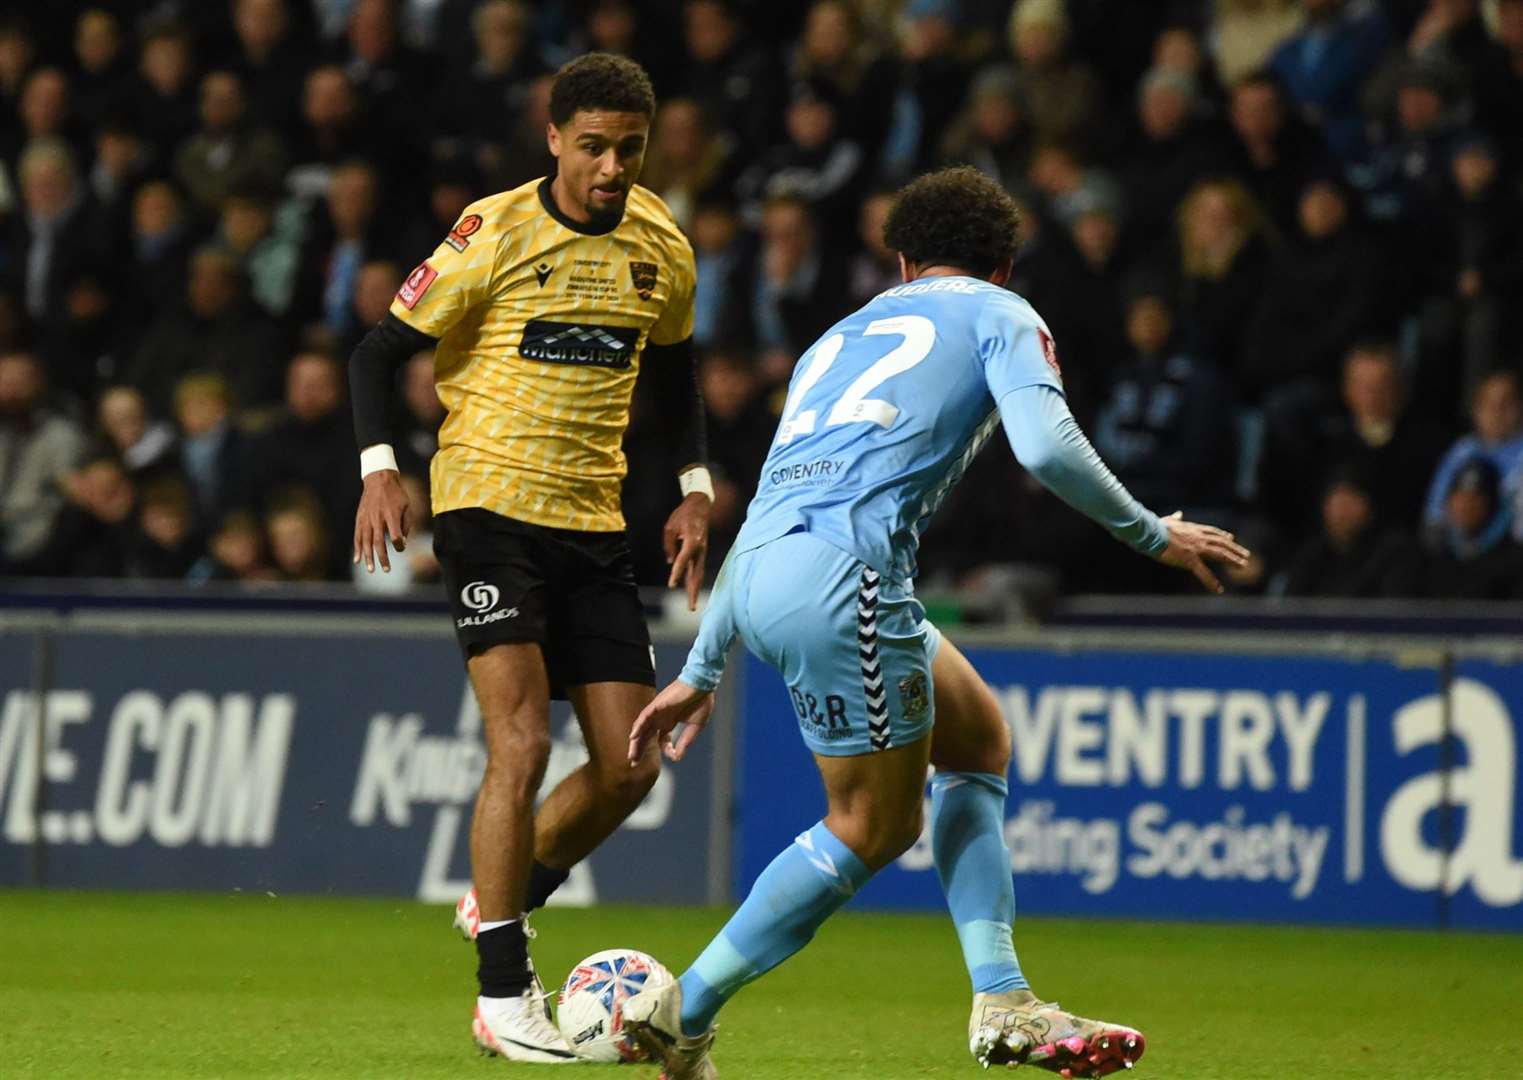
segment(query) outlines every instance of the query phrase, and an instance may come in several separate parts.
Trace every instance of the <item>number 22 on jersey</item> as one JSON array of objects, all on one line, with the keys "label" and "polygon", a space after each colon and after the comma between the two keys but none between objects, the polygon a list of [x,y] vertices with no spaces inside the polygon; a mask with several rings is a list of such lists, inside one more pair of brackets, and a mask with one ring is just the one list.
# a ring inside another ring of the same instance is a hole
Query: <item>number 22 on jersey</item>
[{"label": "number 22 on jersey", "polygon": [[[915,367],[929,355],[936,338],[934,323],[922,316],[904,315],[872,321],[862,330],[862,336],[888,335],[902,337],[902,341],[859,375],[829,409],[825,422],[827,427],[857,422],[872,422],[886,428],[892,425],[901,410],[886,400],[867,398],[868,394],[889,379]],[[845,344],[845,335],[837,332],[815,346],[812,360],[787,400],[776,439],[776,445],[786,445],[798,437],[816,431],[818,408],[801,409],[805,399],[837,360]]]}]

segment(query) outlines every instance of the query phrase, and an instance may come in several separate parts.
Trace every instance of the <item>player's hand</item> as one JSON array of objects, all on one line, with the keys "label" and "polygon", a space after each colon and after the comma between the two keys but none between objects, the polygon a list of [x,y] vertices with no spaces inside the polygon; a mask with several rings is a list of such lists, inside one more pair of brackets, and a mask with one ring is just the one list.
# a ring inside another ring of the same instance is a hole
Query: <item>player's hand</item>
[{"label": "player's hand", "polygon": [[1224,588],[1206,563],[1207,559],[1239,567],[1246,565],[1251,552],[1236,543],[1232,534],[1215,527],[1183,520],[1179,511],[1163,519],[1170,533],[1170,544],[1158,557],[1159,561],[1167,565],[1190,571],[1210,592],[1221,594]]},{"label": "player's hand", "polygon": [[669,518],[663,530],[663,545],[670,570],[668,588],[686,587],[689,611],[696,611],[698,595],[704,577],[707,551],[711,502],[707,495],[695,492],[686,496]]},{"label": "player's hand", "polygon": [[357,564],[363,560],[368,572],[374,572],[377,555],[383,571],[389,572],[390,566],[386,541],[389,535],[392,545],[397,552],[404,551],[409,528],[408,499],[397,471],[385,469],[368,474],[364,480],[364,487],[356,517],[354,540],[353,562]]},{"label": "player's hand", "polygon": [[[680,761],[707,723],[713,711],[715,700],[713,693],[701,691],[675,679],[653,699],[638,716],[631,731],[627,758],[632,766],[640,761],[652,739],[658,739],[665,757],[674,762]],[[680,723],[683,730],[673,738],[673,732]]]}]

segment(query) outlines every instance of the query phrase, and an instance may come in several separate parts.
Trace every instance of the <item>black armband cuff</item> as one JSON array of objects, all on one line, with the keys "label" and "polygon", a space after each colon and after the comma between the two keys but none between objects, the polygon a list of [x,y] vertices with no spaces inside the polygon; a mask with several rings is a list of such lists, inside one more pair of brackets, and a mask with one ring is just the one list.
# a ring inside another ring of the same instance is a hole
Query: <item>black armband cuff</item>
[{"label": "black armband cuff", "polygon": [[349,380],[356,438],[360,449],[380,443],[392,443],[392,396],[397,372],[414,353],[435,347],[436,340],[420,332],[389,313],[370,330],[355,349],[349,361]]},{"label": "black armband cuff", "polygon": [[697,361],[691,338],[677,343],[666,345],[647,345],[642,363],[652,386],[657,406],[670,425],[679,473],[693,466],[707,464],[706,417],[698,380]]}]

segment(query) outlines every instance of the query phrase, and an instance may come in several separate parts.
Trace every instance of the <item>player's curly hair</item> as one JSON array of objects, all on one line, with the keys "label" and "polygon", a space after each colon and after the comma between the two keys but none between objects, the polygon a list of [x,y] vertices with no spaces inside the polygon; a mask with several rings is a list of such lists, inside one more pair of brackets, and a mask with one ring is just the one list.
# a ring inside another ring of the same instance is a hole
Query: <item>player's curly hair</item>
[{"label": "player's curly hair", "polygon": [[654,115],[656,104],[654,89],[647,74],[639,64],[629,59],[611,53],[593,52],[576,58],[559,69],[552,85],[549,107],[551,121],[558,126],[564,126],[579,110],[641,113],[648,117]]},{"label": "player's curly hair", "polygon": [[921,267],[932,265],[956,267],[982,277],[1015,257],[1020,241],[1020,221],[1016,204],[997,183],[971,166],[956,166],[932,172],[915,179],[898,193],[884,226],[884,243]]}]

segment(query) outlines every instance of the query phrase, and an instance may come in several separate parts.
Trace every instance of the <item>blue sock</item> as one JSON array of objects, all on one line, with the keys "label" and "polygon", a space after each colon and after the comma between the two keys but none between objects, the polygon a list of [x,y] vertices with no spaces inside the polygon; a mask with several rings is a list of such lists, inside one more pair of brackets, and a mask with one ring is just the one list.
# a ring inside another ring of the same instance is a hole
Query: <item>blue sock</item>
[{"label": "blue sock", "polygon": [[871,877],[871,873],[855,854],[820,821],[774,859],[756,881],[742,905],[694,963],[680,978],[682,993],[682,1027],[685,1035],[698,1035],[707,1029],[724,1003],[745,984],[762,975],[805,946],[822,923],[839,908]]},{"label": "blue sock", "polygon": [[937,772],[932,781],[931,827],[934,864],[958,935],[975,992],[1001,992],[1029,987],[1017,961],[1012,939],[1015,903],[1009,851],[1004,839],[1004,806],[1008,788],[1004,777],[983,773]]}]

